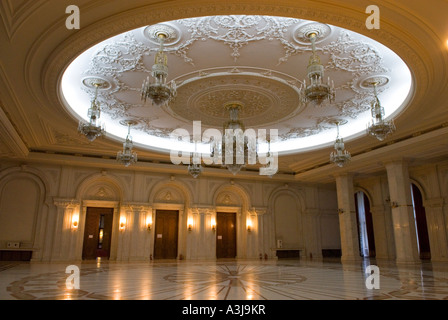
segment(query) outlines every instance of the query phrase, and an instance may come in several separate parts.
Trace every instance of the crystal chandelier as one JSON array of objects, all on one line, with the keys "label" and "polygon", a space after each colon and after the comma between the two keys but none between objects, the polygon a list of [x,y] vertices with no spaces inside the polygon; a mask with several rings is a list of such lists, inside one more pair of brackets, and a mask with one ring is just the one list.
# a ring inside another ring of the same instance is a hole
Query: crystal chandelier
[{"label": "crystal chandelier", "polygon": [[195,151],[193,154],[192,160],[188,167],[188,171],[192,177],[196,179],[202,172],[201,160],[201,156],[197,151],[197,144],[195,141]]},{"label": "crystal chandelier", "polygon": [[[224,124],[224,133],[222,141],[213,141],[211,155],[216,159],[224,159],[223,163],[232,174],[235,175],[247,164],[249,153],[256,154],[257,145],[246,137],[244,135],[245,128],[243,123],[239,120],[238,115],[243,106],[243,104],[239,102],[230,102],[224,106],[229,110],[230,116],[230,120]],[[232,146],[232,149],[225,146]]]},{"label": "crystal chandelier", "polygon": [[333,151],[330,155],[330,161],[337,165],[337,166],[342,167],[346,165],[351,159],[351,155],[348,151],[343,148],[345,148],[343,140],[339,133],[339,125],[342,123],[346,123],[346,121],[342,122],[343,121],[336,121],[335,123],[337,127],[337,137],[334,145],[335,151]]},{"label": "crystal chandelier", "polygon": [[128,133],[125,141],[123,144],[123,151],[119,151],[117,154],[116,160],[120,163],[127,167],[132,164],[136,163],[137,161],[137,155],[136,153],[132,151],[133,147],[133,146],[132,138],[130,134],[130,129],[132,125],[136,124],[136,122],[131,120],[125,120],[119,123],[129,126],[128,127]]},{"label": "crystal chandelier", "polygon": [[160,106],[169,101],[176,96],[176,86],[174,81],[172,81],[167,84],[168,68],[168,60],[167,55],[163,52],[164,46],[164,42],[167,36],[164,32],[159,32],[157,35],[160,43],[160,47],[158,51],[155,56],[155,62],[152,68],[152,72],[151,74],[154,79],[154,83],[149,82],[151,81],[149,75],[144,81],[142,86],[141,95],[142,100],[146,102],[149,97],[156,106]]},{"label": "crystal chandelier", "polygon": [[88,111],[89,122],[81,120],[78,126],[78,132],[86,136],[89,141],[94,141],[98,137],[102,136],[105,131],[104,126],[99,122],[100,114],[100,106],[97,100],[98,88],[101,84],[97,82],[93,84],[95,87],[95,94],[93,100],[91,101],[91,105]]},{"label": "crystal chandelier", "polygon": [[371,106],[372,122],[368,124],[367,129],[367,134],[371,136],[376,137],[379,141],[383,141],[386,137],[388,135],[392,133],[396,130],[393,120],[384,120],[383,118],[385,114],[384,109],[381,105],[378,97],[376,88],[377,84],[375,81],[372,85],[373,85],[375,98],[372,102]]},{"label": "crystal chandelier", "polygon": [[317,36],[317,32],[312,32],[307,35],[312,45],[312,55],[309,60],[309,63],[307,69],[307,76],[310,82],[308,85],[306,79],[300,89],[302,100],[305,103],[313,101],[320,104],[325,100],[334,101],[335,93],[334,84],[328,77],[327,84],[323,83],[324,73],[324,68],[319,57],[316,53],[316,48],[315,44]]}]

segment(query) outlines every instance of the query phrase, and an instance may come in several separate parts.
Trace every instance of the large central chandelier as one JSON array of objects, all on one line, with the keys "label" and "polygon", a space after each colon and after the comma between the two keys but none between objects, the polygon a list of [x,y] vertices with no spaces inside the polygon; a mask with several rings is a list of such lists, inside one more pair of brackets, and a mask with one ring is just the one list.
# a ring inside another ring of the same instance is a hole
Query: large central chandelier
[{"label": "large central chandelier", "polygon": [[89,141],[94,141],[98,137],[102,136],[105,131],[103,124],[101,124],[99,120],[101,111],[100,110],[100,106],[98,100],[97,102],[98,88],[102,85],[99,81],[92,84],[95,88],[95,92],[93,100],[91,101],[91,105],[88,111],[89,122],[81,120],[78,126],[78,132],[86,136]]},{"label": "large central chandelier", "polygon": [[149,75],[144,81],[142,87],[141,96],[142,100],[146,102],[147,98],[151,99],[156,106],[160,106],[164,104],[172,99],[176,96],[176,86],[174,81],[167,83],[168,69],[168,60],[167,56],[164,52],[164,43],[167,36],[164,32],[158,32],[157,36],[159,41],[160,45],[159,49],[155,56],[155,59],[151,74],[154,79],[154,83],[151,83]]},{"label": "large central chandelier", "polygon": [[[222,141],[215,141],[212,145],[211,156],[216,159],[225,159],[221,162],[234,176],[245,166],[249,159],[249,155],[256,155],[257,150],[256,139],[250,139],[244,135],[245,128],[243,123],[239,119],[239,111],[243,108],[243,104],[240,102],[230,102],[225,105],[225,108],[230,112],[230,120],[224,124],[224,133]],[[251,159],[251,162],[255,163],[257,159]]]},{"label": "large central chandelier", "polygon": [[351,159],[351,155],[350,154],[345,148],[344,142],[342,137],[340,137],[339,129],[339,125],[341,124],[345,124],[347,122],[344,120],[337,120],[333,122],[336,125],[337,129],[337,137],[334,146],[335,151],[333,151],[330,155],[330,161],[340,167],[342,167],[346,165]]},{"label": "large central chandelier", "polygon": [[116,158],[117,162],[122,164],[127,167],[132,164],[136,163],[137,161],[137,154],[131,149],[133,149],[133,145],[132,138],[130,134],[130,130],[131,126],[136,124],[136,121],[130,120],[124,120],[119,122],[123,125],[127,125],[128,127],[128,134],[127,134],[125,142],[123,144],[123,151],[119,151]]},{"label": "large central chandelier", "polygon": [[368,124],[367,133],[371,136],[376,137],[379,141],[383,141],[389,134],[393,133],[396,129],[393,120],[384,120],[384,114],[385,116],[384,108],[382,107],[377,94],[377,84],[378,83],[374,82],[370,84],[374,87],[374,95],[375,97],[371,104],[372,122]]},{"label": "large central chandelier", "polygon": [[309,102],[315,102],[321,104],[325,100],[332,102],[334,101],[335,95],[334,83],[328,78],[327,83],[324,83],[324,67],[321,62],[320,57],[316,53],[316,47],[315,43],[318,35],[316,32],[310,32],[307,36],[311,42],[312,46],[312,52],[307,69],[307,76],[309,81],[309,85],[305,79],[300,89],[302,101],[306,103]]}]

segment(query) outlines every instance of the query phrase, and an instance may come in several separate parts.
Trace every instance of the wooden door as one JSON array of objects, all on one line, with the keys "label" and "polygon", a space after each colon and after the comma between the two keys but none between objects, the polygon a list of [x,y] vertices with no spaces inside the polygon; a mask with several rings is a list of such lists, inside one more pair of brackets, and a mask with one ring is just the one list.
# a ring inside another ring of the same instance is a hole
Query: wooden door
[{"label": "wooden door", "polygon": [[178,211],[158,210],[156,212],[155,232],[154,255],[154,259],[176,259],[178,252]]},{"label": "wooden door", "polygon": [[84,236],[83,249],[83,259],[95,259],[98,257],[110,258],[110,251],[112,227],[113,215],[113,208],[97,208],[89,207],[87,210]]},{"label": "wooden door", "polygon": [[217,213],[216,238],[216,254],[217,258],[236,258],[236,213]]}]

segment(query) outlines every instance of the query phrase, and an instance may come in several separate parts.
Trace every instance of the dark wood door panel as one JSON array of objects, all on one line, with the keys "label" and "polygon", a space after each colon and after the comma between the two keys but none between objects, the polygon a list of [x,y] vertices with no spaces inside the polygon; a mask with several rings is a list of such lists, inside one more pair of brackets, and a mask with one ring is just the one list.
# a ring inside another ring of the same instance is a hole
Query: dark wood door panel
[{"label": "dark wood door panel", "polygon": [[217,258],[236,258],[236,213],[221,213],[217,212],[216,241],[216,254]]},{"label": "dark wood door panel", "polygon": [[176,259],[178,251],[178,221],[179,217],[178,211],[158,210],[156,212],[155,234],[154,253],[154,259]]}]

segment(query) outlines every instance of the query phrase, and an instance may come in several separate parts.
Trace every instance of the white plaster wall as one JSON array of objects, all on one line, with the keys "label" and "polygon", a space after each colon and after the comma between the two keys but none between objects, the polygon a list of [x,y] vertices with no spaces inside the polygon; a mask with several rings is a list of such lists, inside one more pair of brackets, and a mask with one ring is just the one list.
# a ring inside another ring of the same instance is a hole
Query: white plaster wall
[{"label": "white plaster wall", "polygon": [[[314,258],[321,255],[322,243],[331,248],[339,248],[339,239],[333,235],[338,234],[338,224],[321,222],[321,215],[333,215],[337,218],[336,194],[333,186],[324,187],[271,181],[252,181],[247,179],[203,177],[194,179],[187,175],[172,176],[171,174],[135,171],[130,168],[105,170],[94,168],[36,163],[25,165],[11,161],[0,164],[0,186],[7,186],[7,191],[0,191],[9,200],[0,203],[0,216],[9,230],[0,235],[0,248],[6,248],[6,240],[15,240],[10,235],[20,235],[21,242],[34,249],[33,261],[81,261],[86,210],[87,206],[114,207],[111,260],[126,261],[148,261],[153,254],[154,238],[154,228],[149,232],[145,224],[147,215],[152,215],[154,223],[156,209],[179,210],[179,234],[178,253],[185,259],[196,260],[216,260],[216,239],[211,227],[211,221],[218,211],[226,210],[237,213],[237,258],[244,259],[275,258],[276,237],[281,234],[291,246],[302,248],[305,257],[311,252]],[[26,191],[26,198],[18,205],[27,213],[19,219],[10,212],[16,211],[17,200],[12,194],[20,194]],[[188,218],[193,218],[194,227],[191,233],[187,231]],[[72,219],[79,216],[79,227],[74,230],[71,225]],[[120,217],[126,217],[126,226],[124,231],[119,228]],[[248,219],[252,221],[253,231],[248,233],[246,227]],[[33,179],[24,180],[24,175]]]}]

